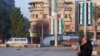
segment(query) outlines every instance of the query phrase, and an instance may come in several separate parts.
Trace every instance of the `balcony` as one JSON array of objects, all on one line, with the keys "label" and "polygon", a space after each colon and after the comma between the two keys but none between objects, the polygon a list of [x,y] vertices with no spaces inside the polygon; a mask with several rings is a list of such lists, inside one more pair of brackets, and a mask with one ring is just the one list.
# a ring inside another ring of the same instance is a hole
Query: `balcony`
[{"label": "balcony", "polygon": [[66,11],[72,11],[72,8],[71,7],[67,7],[67,6],[63,9]]},{"label": "balcony", "polygon": [[[37,22],[41,20],[43,20],[43,18],[30,18],[29,21],[33,22]],[[48,20],[50,20],[48,18],[44,18],[46,22]]]},{"label": "balcony", "polygon": [[29,21],[36,22],[40,19],[37,19],[33,18],[35,19],[32,18],[30,19],[29,20]]},{"label": "balcony", "polygon": [[63,19],[65,23],[66,22],[71,22],[71,19],[65,18],[67,19]]},{"label": "balcony", "polygon": [[97,31],[100,32],[100,26],[97,26]]},{"label": "balcony", "polygon": [[44,9],[41,7],[36,8],[38,7],[29,7],[29,10],[32,11],[37,11],[35,10],[39,11]]},{"label": "balcony", "polygon": [[42,2],[42,0],[31,0],[30,4],[31,3],[36,2]]},{"label": "balcony", "polygon": [[73,4],[73,2],[69,1],[65,1],[64,5],[65,4]]},{"label": "balcony", "polygon": [[93,26],[89,26],[86,28],[90,31],[93,31]]},{"label": "balcony", "polygon": [[65,2],[63,3],[68,4],[72,4],[76,1],[74,0],[65,0]]},{"label": "balcony", "polygon": [[71,30],[70,29],[66,29],[65,27],[64,31],[67,32],[71,32]]},{"label": "balcony", "polygon": [[48,0],[31,0],[31,2],[46,2],[46,3],[50,1]]},{"label": "balcony", "polygon": [[[95,31],[94,30],[93,26],[87,26],[87,30],[91,32]],[[80,31],[82,29],[84,29],[84,25],[80,25],[79,27]]]},{"label": "balcony", "polygon": [[65,25],[71,25],[71,22],[64,22]]},{"label": "balcony", "polygon": [[43,3],[42,0],[37,0],[39,1],[35,0],[33,0],[28,4],[32,5],[30,4],[38,4]]}]

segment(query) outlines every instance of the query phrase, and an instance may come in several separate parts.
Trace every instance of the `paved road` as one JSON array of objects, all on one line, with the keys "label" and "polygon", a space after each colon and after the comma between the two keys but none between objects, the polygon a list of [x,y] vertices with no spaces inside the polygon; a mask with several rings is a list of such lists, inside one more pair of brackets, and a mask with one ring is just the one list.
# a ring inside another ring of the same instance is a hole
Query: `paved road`
[{"label": "paved road", "polygon": [[[68,47],[58,47],[60,48],[56,47],[57,48],[53,47],[48,47],[50,48],[36,48],[38,49],[34,48],[0,48],[0,56],[77,56],[75,51],[73,51]],[[20,50],[19,51],[19,49],[20,49]]]}]

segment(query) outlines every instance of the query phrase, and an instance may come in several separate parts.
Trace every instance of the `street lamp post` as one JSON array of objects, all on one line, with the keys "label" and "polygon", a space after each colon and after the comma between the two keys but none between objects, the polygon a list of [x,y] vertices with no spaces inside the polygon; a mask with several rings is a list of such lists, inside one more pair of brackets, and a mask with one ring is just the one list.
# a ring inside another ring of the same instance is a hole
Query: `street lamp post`
[{"label": "street lamp post", "polygon": [[57,2],[57,0],[52,0],[51,4],[52,2],[52,16],[54,16],[54,26],[55,24],[54,29],[54,36],[55,36],[54,40],[55,44],[54,42],[56,48],[58,45],[58,24],[57,13],[60,9],[61,9],[62,9],[63,6],[65,5],[61,6],[61,8],[60,8],[59,9],[58,11],[58,9],[57,6],[58,8]]},{"label": "street lamp post", "polygon": [[[57,8],[56,10],[57,6],[57,0],[54,0],[54,12],[55,20],[54,19],[55,23],[55,46],[56,48],[58,44],[57,39],[57,30],[58,32],[57,27]],[[52,0],[52,1],[53,1],[53,0]]]},{"label": "street lamp post", "polygon": [[87,0],[84,0],[84,6],[85,4],[84,9],[85,7],[84,16],[84,36],[86,39],[87,35],[87,16],[86,18],[87,14],[87,11],[86,13],[87,9],[86,8],[87,4]]},{"label": "street lamp post", "polygon": [[58,36],[57,31],[58,31],[57,28],[57,18],[56,20],[57,17],[55,15],[55,46],[59,45],[58,44],[58,39],[57,36],[58,38],[57,34]]},{"label": "street lamp post", "polygon": [[54,14],[53,15],[55,19],[54,18],[54,23],[55,27],[54,25],[55,37],[54,39],[55,43],[55,47],[59,46],[58,45],[58,22],[57,24],[58,20],[57,17],[57,13],[59,10],[62,9],[63,6],[65,5],[61,6],[61,9],[60,7],[58,11],[58,9],[57,6],[58,8],[57,2],[57,0],[52,0],[53,2],[53,6],[52,4],[53,8],[53,12]]}]

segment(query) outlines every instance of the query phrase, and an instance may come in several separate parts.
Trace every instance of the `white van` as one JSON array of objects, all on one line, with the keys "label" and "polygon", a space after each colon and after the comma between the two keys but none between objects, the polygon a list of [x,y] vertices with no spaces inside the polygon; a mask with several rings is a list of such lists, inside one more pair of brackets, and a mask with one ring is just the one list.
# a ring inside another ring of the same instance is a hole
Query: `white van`
[{"label": "white van", "polygon": [[7,44],[27,44],[28,42],[27,38],[10,38],[7,42]]}]

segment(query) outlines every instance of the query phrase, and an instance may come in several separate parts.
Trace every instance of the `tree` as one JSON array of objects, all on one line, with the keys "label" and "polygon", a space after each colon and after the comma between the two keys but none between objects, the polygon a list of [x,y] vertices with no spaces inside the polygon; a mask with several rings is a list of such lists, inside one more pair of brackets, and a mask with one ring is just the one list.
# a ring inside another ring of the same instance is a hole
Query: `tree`
[{"label": "tree", "polygon": [[77,32],[79,36],[79,40],[80,39],[84,37],[84,33],[83,30],[80,30]]},{"label": "tree", "polygon": [[12,12],[10,16],[11,26],[10,31],[9,31],[12,37],[13,36],[21,37],[25,36],[26,32],[25,29],[26,31],[26,23],[22,14],[21,13],[20,8],[15,8]]},{"label": "tree", "polygon": [[[1,6],[0,7],[0,39],[2,39],[3,43],[4,41],[3,40],[8,39],[7,33],[8,35],[9,33],[10,26],[9,28],[10,24],[10,21],[9,14],[7,10]],[[6,37],[5,38],[5,36],[6,36]]]},{"label": "tree", "polygon": [[39,20],[35,25],[33,31],[37,33],[37,37],[40,37],[40,42],[41,40],[41,39],[44,35],[45,36],[49,34],[49,25],[48,21],[44,20]]},{"label": "tree", "polygon": [[[78,33],[78,34],[80,38],[78,39],[82,39],[84,36],[84,31],[83,30],[79,30]],[[87,36],[85,36],[89,39],[91,39],[93,37],[93,33],[88,31],[86,32]]]},{"label": "tree", "polygon": [[97,35],[97,21],[100,17],[100,6],[99,6],[95,4],[93,9],[93,13],[94,23],[94,38],[92,39],[96,39]]},{"label": "tree", "polygon": [[9,14],[6,9],[0,6],[0,33],[4,33],[8,32],[10,24],[9,15]]}]

